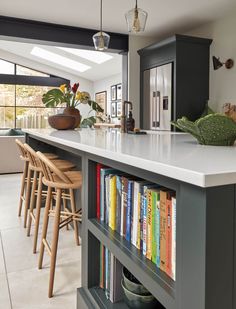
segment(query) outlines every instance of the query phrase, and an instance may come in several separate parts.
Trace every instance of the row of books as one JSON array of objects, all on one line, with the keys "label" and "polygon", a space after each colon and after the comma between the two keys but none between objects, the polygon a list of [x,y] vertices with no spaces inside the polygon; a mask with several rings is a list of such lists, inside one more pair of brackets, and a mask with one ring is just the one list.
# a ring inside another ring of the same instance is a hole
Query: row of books
[{"label": "row of books", "polygon": [[123,299],[123,293],[121,285],[122,275],[122,270],[123,266],[108,249],[100,243],[100,280],[99,285],[105,292],[106,297],[113,303],[118,302]]},{"label": "row of books", "polygon": [[170,276],[174,281],[176,270],[176,199],[175,192],[148,181],[131,176],[117,170],[97,164],[97,219],[107,224],[110,228],[118,233],[142,252],[145,257],[150,260],[159,268]]}]

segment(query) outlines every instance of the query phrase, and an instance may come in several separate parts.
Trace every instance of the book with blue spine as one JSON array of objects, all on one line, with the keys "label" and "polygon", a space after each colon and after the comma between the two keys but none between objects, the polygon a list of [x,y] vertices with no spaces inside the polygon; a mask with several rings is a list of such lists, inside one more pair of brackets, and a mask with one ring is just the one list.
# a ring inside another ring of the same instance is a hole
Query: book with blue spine
[{"label": "book with blue spine", "polygon": [[116,176],[116,230],[119,234],[120,233],[121,227],[121,208],[122,190],[122,185],[121,176],[117,175]]},{"label": "book with blue spine", "polygon": [[134,181],[130,179],[128,181],[128,194],[127,205],[126,222],[126,234],[125,236],[126,240],[130,242],[131,240],[131,235],[132,217],[132,212],[133,194],[133,185]]}]

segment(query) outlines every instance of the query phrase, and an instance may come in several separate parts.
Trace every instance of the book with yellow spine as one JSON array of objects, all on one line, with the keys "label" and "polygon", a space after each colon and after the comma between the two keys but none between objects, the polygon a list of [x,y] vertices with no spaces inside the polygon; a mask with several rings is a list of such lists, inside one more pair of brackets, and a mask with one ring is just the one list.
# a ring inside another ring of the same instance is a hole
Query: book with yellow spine
[{"label": "book with yellow spine", "polygon": [[116,175],[110,175],[110,180],[109,178],[110,186],[110,197],[109,214],[109,226],[112,230],[116,230]]}]

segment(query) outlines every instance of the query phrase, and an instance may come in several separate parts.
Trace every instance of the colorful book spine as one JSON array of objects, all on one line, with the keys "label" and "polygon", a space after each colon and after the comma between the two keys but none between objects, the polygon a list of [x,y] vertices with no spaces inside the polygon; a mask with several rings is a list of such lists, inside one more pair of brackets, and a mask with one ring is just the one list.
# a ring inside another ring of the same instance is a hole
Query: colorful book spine
[{"label": "colorful book spine", "polygon": [[131,242],[131,235],[132,217],[132,207],[133,197],[132,199],[133,193],[133,180],[128,180],[128,191],[127,206],[126,223],[126,240],[130,242]]},{"label": "colorful book spine", "polygon": [[136,237],[137,237],[136,241],[136,245],[137,249],[141,250],[140,249],[141,237],[141,194],[139,190],[138,195],[138,210],[137,227],[137,232]]},{"label": "colorful book spine", "polygon": [[138,209],[139,205],[138,204],[139,190],[140,184],[136,181],[134,181],[133,186],[133,199],[132,216],[133,220],[132,221],[131,232],[132,230],[131,237],[131,242],[135,247],[137,242],[138,224]]},{"label": "colorful book spine", "polygon": [[121,205],[122,189],[122,185],[121,176],[117,175],[116,178],[116,230],[119,234],[120,233],[121,227]]},{"label": "colorful book spine", "polygon": [[116,230],[116,175],[110,175],[110,180],[109,178],[110,184],[110,199],[109,216],[109,226],[112,230]]},{"label": "colorful book spine", "polygon": [[166,210],[166,202],[167,192],[162,190],[160,192],[160,269],[165,272],[166,272],[166,236],[167,226],[166,217],[167,219]]},{"label": "colorful book spine", "polygon": [[105,178],[105,202],[106,200],[105,205],[105,222],[108,226],[109,224],[109,219],[110,203],[110,175],[106,175]]},{"label": "colorful book spine", "polygon": [[142,187],[141,186],[140,201],[140,249],[143,254],[143,224],[144,208],[144,199]]},{"label": "colorful book spine", "polygon": [[100,203],[101,187],[100,183],[101,179],[101,171],[102,165],[98,163],[96,166],[96,181],[97,179],[96,186],[96,215],[98,220],[100,220]]},{"label": "colorful book spine", "polygon": [[160,235],[159,233],[160,229],[159,214],[159,209],[158,205],[160,204],[160,194],[159,190],[153,190],[152,193],[152,262],[158,266],[159,267],[158,263],[159,249],[159,239]]},{"label": "colorful book spine", "polygon": [[172,276],[172,264],[171,266],[172,260],[172,197],[174,194],[174,192],[170,191],[168,193],[167,191],[166,206],[166,229],[167,227],[166,236],[166,272],[171,278]]},{"label": "colorful book spine", "polygon": [[146,256],[147,252],[147,199],[145,195],[143,197],[143,255]]},{"label": "colorful book spine", "polygon": [[121,230],[121,236],[126,236],[126,223],[127,213],[128,195],[128,179],[126,177],[122,177],[122,207]]},{"label": "colorful book spine", "polygon": [[153,191],[149,190],[147,192],[147,251],[146,256],[150,261],[152,258],[152,192]]},{"label": "colorful book spine", "polygon": [[172,218],[171,222],[172,228],[172,246],[171,267],[171,276],[173,280],[176,280],[176,198],[174,197],[172,197]]},{"label": "colorful book spine", "polygon": [[109,267],[108,263],[109,255],[109,251],[106,247],[105,249],[105,294],[108,299],[109,297],[109,284],[108,280],[109,274]]},{"label": "colorful book spine", "polygon": [[104,252],[105,248],[100,242],[100,277],[99,284],[100,288],[104,289]]}]

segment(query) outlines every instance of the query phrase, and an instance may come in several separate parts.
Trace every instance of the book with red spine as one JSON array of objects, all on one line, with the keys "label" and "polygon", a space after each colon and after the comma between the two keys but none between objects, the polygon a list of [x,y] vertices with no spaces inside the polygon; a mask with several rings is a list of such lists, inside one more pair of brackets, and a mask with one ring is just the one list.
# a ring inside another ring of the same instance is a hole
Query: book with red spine
[{"label": "book with red spine", "polygon": [[97,179],[96,186],[96,215],[98,220],[100,220],[100,191],[101,185],[100,187],[101,176],[100,178],[101,172],[101,168],[103,167],[102,164],[98,163],[97,162],[96,169],[96,181]]}]

